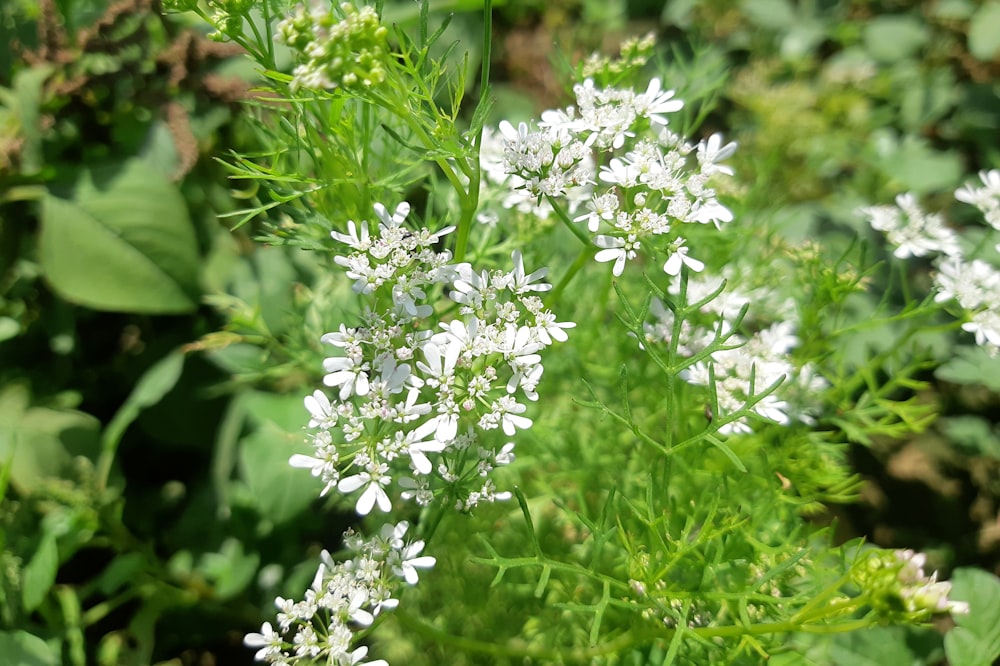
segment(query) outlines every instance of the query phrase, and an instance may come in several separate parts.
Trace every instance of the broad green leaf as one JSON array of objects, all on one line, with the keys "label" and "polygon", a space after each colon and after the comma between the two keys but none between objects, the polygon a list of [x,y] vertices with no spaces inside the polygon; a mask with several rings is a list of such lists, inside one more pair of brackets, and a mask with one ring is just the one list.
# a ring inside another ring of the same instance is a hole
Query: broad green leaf
[{"label": "broad green leaf", "polygon": [[56,292],[69,301],[100,310],[166,314],[193,311],[198,305],[199,254],[195,231],[188,217],[186,205],[178,190],[160,174],[139,160],[131,160],[114,169],[85,170],[68,199],[49,193],[43,198],[39,244],[39,257],[45,276]]},{"label": "broad green leaf", "polygon": [[961,181],[963,170],[961,161],[956,153],[938,151],[932,148],[925,139],[912,135],[907,135],[900,141],[889,131],[878,131],[873,133],[873,144],[878,154],[876,165],[895,182],[898,189],[911,191],[918,194],[952,189]]},{"label": "broad green leaf", "polygon": [[830,651],[830,664],[849,664],[853,666],[881,666],[906,664],[910,666],[923,666],[939,663],[941,655],[941,638],[935,632],[911,627],[873,627],[836,636]]},{"label": "broad green leaf", "polygon": [[208,579],[214,582],[214,593],[218,599],[228,599],[242,592],[249,586],[257,572],[261,556],[255,552],[245,553],[241,542],[233,537],[223,542],[218,552],[203,554],[197,570]]},{"label": "broad green leaf", "polygon": [[276,394],[257,391],[251,391],[244,394],[241,398],[244,409],[254,423],[262,424],[271,422],[287,432],[294,432],[299,431],[305,426],[309,419],[309,415],[304,406],[304,395]]},{"label": "broad green leaf", "polygon": [[926,44],[930,36],[928,29],[922,20],[912,15],[901,14],[878,16],[867,21],[864,25],[864,39],[866,48],[872,57],[882,62],[891,63],[900,61],[914,54]]},{"label": "broad green leaf", "polygon": [[323,487],[319,480],[311,476],[309,471],[291,467],[288,463],[290,456],[303,451],[302,435],[289,433],[269,421],[240,441],[240,456],[242,475],[248,485],[261,516],[277,525],[286,522],[303,511],[317,498]]},{"label": "broad green leaf", "polygon": [[966,20],[971,16],[975,8],[971,0],[938,0],[933,7],[930,15],[936,18],[955,20]]},{"label": "broad green leaf", "polygon": [[755,26],[771,30],[785,30],[795,25],[799,19],[792,4],[787,0],[744,0],[740,4],[740,9]]},{"label": "broad green leaf", "polygon": [[994,575],[980,569],[970,568],[959,568],[953,573],[950,599],[968,602],[970,609],[969,614],[952,614],[957,626],[945,636],[945,650],[950,663],[963,666],[990,666],[1000,655],[1000,580]]},{"label": "broad green leaf", "polygon": [[964,346],[958,348],[952,358],[937,368],[935,372],[937,379],[964,385],[981,385],[993,391],[1000,391],[1000,358],[993,358],[980,346]]},{"label": "broad green leaf", "polygon": [[58,550],[55,535],[47,531],[43,536],[36,551],[24,569],[23,590],[23,603],[26,610],[32,611],[39,607],[55,580],[59,565]]},{"label": "broad green leaf", "polygon": [[255,307],[271,333],[278,335],[288,328],[290,320],[292,290],[297,277],[289,252],[285,247],[260,248],[249,260],[234,267],[232,278],[234,294],[246,303]]},{"label": "broad green leaf", "polygon": [[992,1],[981,6],[971,18],[969,23],[968,44],[971,54],[982,61],[991,61],[1000,51],[1000,2]]},{"label": "broad green leaf", "polygon": [[970,449],[974,455],[987,456],[1000,459],[1000,440],[988,421],[981,417],[970,415],[939,418],[938,422],[939,426],[948,437],[951,443]]},{"label": "broad green leaf", "polygon": [[123,553],[115,557],[94,582],[103,595],[110,596],[136,579],[136,576],[146,568],[145,556],[139,552]]},{"label": "broad green leaf", "polygon": [[39,637],[24,631],[0,631],[0,652],[6,663],[21,666],[58,666],[61,660],[59,653]]},{"label": "broad green leaf", "polygon": [[[0,422],[0,461],[12,460],[11,484],[22,494],[30,494],[45,478],[68,478],[73,472],[73,457],[80,455],[96,460],[99,444],[100,423],[95,417],[78,411],[35,407],[25,410],[14,419]],[[0,399],[0,414],[5,411]]]}]

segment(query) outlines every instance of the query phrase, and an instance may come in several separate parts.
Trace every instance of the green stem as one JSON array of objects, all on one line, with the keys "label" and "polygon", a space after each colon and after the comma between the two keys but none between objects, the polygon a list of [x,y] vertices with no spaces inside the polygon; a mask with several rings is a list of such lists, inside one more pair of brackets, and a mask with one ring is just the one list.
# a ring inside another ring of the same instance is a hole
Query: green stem
[{"label": "green stem", "polygon": [[581,250],[577,257],[557,286],[554,288],[549,297],[550,303],[555,303],[559,301],[565,289],[579,271],[589,262],[593,255],[593,249],[589,246],[585,246]]},{"label": "green stem", "polygon": [[[472,144],[472,154],[469,158],[467,174],[469,178],[468,192],[459,191],[461,202],[461,215],[458,225],[454,260],[458,262],[464,261],[467,251],[469,238],[475,215],[478,210],[481,178],[480,153],[483,128],[481,126]],[[490,67],[492,44],[492,0],[484,0],[484,22],[482,63],[480,85],[480,103],[489,93]]]},{"label": "green stem", "polygon": [[592,247],[592,241],[588,232],[572,221],[564,210],[552,196],[546,194],[546,199],[552,207],[556,214],[563,223],[586,247]]}]

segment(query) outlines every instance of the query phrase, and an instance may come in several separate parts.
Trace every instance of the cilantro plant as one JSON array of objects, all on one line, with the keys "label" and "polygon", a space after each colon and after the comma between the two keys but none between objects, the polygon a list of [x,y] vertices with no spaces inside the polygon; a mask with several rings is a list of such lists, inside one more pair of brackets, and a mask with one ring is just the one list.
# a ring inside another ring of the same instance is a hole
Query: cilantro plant
[{"label": "cilantro plant", "polygon": [[[968,272],[958,237],[903,196],[898,210],[874,207],[859,212],[890,237],[897,258],[939,252],[937,296],[919,297],[902,274],[889,275],[903,305],[887,297],[860,317],[856,305],[887,268],[859,241],[833,256],[820,244],[784,238],[728,161],[740,148],[720,133],[700,134],[717,89],[671,83],[691,62],[649,72],[653,40],[630,41],[619,60],[589,58],[568,85],[573,101],[530,122],[495,118],[490,90],[491,6],[486,2],[479,72],[431,25],[428,1],[410,22],[387,23],[385,7],[215,0],[172,4],[199,14],[216,32],[247,49],[266,81],[252,108],[264,151],[229,156],[230,177],[248,187],[250,205],[232,217],[264,226],[263,240],[308,252],[328,278],[309,293],[313,315],[292,357],[312,363],[317,385],[302,385],[304,441],[272,444],[330,508],[354,510],[360,523],[343,535],[343,553],[321,552],[313,574],[299,589],[274,595],[274,616],[244,639],[258,661],[279,664],[544,662],[739,663],[786,659],[823,643],[818,639],[886,624],[925,625],[938,616],[976,612],[927,566],[926,554],[834,541],[833,531],[807,519],[855,497],[859,487],[846,462],[846,442],[919,432],[936,415],[914,397],[928,363],[917,336],[930,327],[969,333],[988,350],[997,346],[993,269],[971,265],[978,279],[967,291],[955,278]],[[995,172],[984,172],[983,188],[965,187],[958,196],[995,218]],[[868,355],[859,333],[893,323],[893,344]],[[280,345],[261,328],[254,342],[277,356]],[[203,348],[224,352],[228,339],[211,335]]]}]

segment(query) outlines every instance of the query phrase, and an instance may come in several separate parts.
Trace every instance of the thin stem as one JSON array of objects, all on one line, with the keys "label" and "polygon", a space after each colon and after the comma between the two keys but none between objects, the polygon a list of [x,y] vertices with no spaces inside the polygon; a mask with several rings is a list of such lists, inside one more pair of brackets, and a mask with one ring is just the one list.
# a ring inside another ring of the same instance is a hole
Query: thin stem
[{"label": "thin stem", "polygon": [[586,246],[590,247],[592,242],[588,232],[583,230],[580,226],[574,223],[555,199],[551,195],[546,195],[546,199],[552,207],[555,213],[567,228]]},{"label": "thin stem", "polygon": [[590,260],[593,255],[593,249],[588,246],[584,246],[581,250],[577,257],[559,283],[550,294],[549,299],[553,304],[559,301],[564,290],[576,275]]},{"label": "thin stem", "polygon": [[[468,170],[469,184],[467,192],[459,192],[461,199],[461,217],[459,221],[456,239],[455,262],[462,262],[465,258],[470,234],[475,214],[478,209],[481,178],[480,153],[483,129],[481,126],[472,144],[472,154],[469,158]],[[484,0],[484,23],[482,63],[480,85],[480,100],[489,94],[490,66],[492,43],[492,0]]]}]

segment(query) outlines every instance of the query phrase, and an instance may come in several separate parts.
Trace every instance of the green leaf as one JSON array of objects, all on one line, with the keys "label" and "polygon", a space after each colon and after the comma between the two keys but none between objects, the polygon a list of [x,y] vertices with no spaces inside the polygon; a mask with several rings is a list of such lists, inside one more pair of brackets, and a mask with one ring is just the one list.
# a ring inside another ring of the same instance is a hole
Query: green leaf
[{"label": "green leaf", "polygon": [[964,385],[981,385],[993,391],[1000,391],[1000,358],[993,358],[980,346],[962,346],[957,349],[952,358],[937,368],[935,372],[937,379]]},{"label": "green leaf", "polygon": [[49,193],[43,198],[39,244],[39,257],[45,276],[59,295],[72,302],[100,310],[164,314],[194,311],[198,303],[199,252],[194,228],[189,219],[185,203],[179,191],[159,173],[140,160],[132,160],[115,169],[84,170],[71,196],[66,199]]},{"label": "green leaf", "polygon": [[291,434],[270,421],[240,441],[240,456],[242,475],[250,489],[260,515],[276,524],[287,522],[301,513],[317,498],[323,486],[319,480],[311,476],[307,470],[294,468],[288,464],[289,456],[302,451],[302,435]]},{"label": "green leaf", "polygon": [[22,666],[58,666],[60,662],[60,657],[57,651],[39,637],[24,631],[0,631],[0,652],[6,663]]},{"label": "green leaf", "polygon": [[980,60],[991,61],[1000,52],[1000,2],[992,1],[981,6],[971,18],[969,23],[968,44],[970,53]]},{"label": "green leaf", "polygon": [[792,4],[787,0],[744,0],[740,5],[740,10],[746,15],[750,22],[759,27],[771,30],[783,31],[794,26],[799,19]]},{"label": "green leaf", "polygon": [[110,596],[135,581],[138,575],[146,569],[145,556],[137,551],[118,555],[93,582],[103,595]]},{"label": "green leaf", "polygon": [[896,187],[901,190],[908,190],[919,194],[952,189],[958,184],[962,177],[963,168],[961,160],[954,151],[944,152],[933,149],[925,139],[912,135],[907,135],[900,141],[888,131],[875,131],[873,135],[873,144],[878,154],[876,165],[894,181]]},{"label": "green leaf", "polygon": [[987,456],[1000,459],[1000,440],[988,421],[981,417],[969,415],[940,418],[938,422],[939,426],[947,436],[951,443],[970,449],[973,455]]},{"label": "green leaf", "polygon": [[913,666],[923,666],[940,662],[940,636],[931,631],[912,627],[874,627],[836,636],[829,654],[831,664],[850,664],[854,666],[885,666],[891,664],[905,664]]},{"label": "green leaf", "polygon": [[255,391],[248,391],[240,397],[243,407],[254,423],[263,424],[270,422],[287,432],[295,432],[301,430],[308,421],[308,413],[304,406],[302,397],[298,395],[278,394]]},{"label": "green leaf", "polygon": [[952,579],[952,588],[949,598],[953,600],[966,601],[970,608],[969,614],[954,614],[953,618],[958,626],[945,636],[945,651],[950,663],[965,666],[990,666],[1000,655],[1000,578],[981,569],[969,568],[955,569]]},{"label": "green leaf", "polygon": [[36,407],[25,409],[25,403],[29,397],[20,387],[14,386],[0,392],[0,461],[11,461],[11,485],[24,495],[29,495],[47,478],[69,478],[74,470],[73,458],[80,455],[96,460],[99,447],[99,420],[83,412]]},{"label": "green leaf", "polygon": [[864,28],[864,39],[866,48],[872,57],[881,62],[892,63],[903,60],[917,53],[929,41],[930,33],[923,21],[911,15],[902,14],[878,16],[866,21]]},{"label": "green leaf", "polygon": [[231,598],[245,590],[252,582],[257,571],[260,560],[260,556],[256,552],[245,553],[241,542],[233,537],[223,542],[218,553],[207,553],[202,557],[197,570],[206,578],[214,582],[214,593],[216,598],[224,600]]},{"label": "green leaf", "polygon": [[59,562],[56,536],[50,532],[46,532],[43,536],[35,553],[24,570],[23,591],[23,604],[26,611],[32,611],[39,607],[55,580]]}]

